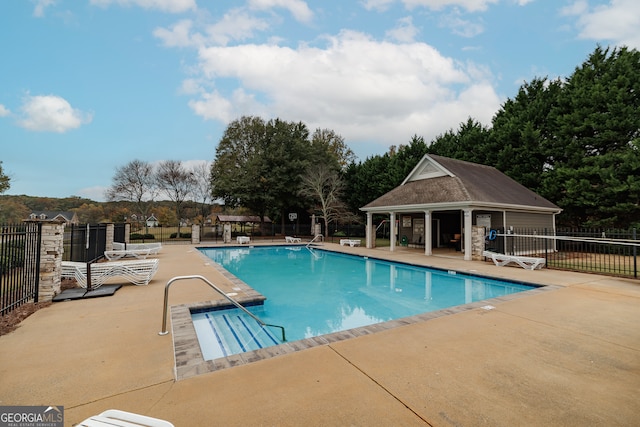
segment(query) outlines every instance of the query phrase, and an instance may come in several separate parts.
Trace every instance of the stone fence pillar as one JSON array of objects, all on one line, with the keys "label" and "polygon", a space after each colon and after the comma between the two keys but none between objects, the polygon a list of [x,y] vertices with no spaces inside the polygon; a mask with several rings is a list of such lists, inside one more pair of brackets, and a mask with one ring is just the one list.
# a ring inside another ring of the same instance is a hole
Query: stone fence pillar
[{"label": "stone fence pillar", "polygon": [[191,228],[192,228],[191,241],[192,244],[196,245],[200,243],[200,225],[194,224],[193,224]]},{"label": "stone fence pillar", "polygon": [[105,251],[109,251],[113,250],[113,246],[115,229],[115,225],[112,223],[107,223],[106,226],[105,247]]},{"label": "stone fence pillar", "polygon": [[42,228],[40,258],[40,267],[38,297],[38,301],[51,301],[55,296],[61,292],[61,267],[64,250],[63,242],[64,240],[64,222],[54,220],[52,221],[42,221]]}]

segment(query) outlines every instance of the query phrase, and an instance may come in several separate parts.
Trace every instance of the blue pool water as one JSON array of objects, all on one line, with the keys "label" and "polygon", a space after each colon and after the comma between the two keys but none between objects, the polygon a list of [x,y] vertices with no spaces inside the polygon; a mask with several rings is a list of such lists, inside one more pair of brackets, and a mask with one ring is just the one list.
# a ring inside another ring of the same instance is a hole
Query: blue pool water
[{"label": "blue pool water", "polygon": [[[292,341],[368,325],[532,289],[527,285],[373,259],[298,246],[259,247],[201,248],[203,253],[267,298],[263,306],[250,307],[263,322],[285,326],[287,340]],[[263,331],[255,329],[258,325],[237,309],[192,314],[193,319],[200,342],[222,343],[231,341],[242,343],[236,349],[218,350],[203,350],[205,360],[275,344],[280,341],[277,330]],[[229,325],[233,323],[239,326],[226,333],[214,325]]]}]

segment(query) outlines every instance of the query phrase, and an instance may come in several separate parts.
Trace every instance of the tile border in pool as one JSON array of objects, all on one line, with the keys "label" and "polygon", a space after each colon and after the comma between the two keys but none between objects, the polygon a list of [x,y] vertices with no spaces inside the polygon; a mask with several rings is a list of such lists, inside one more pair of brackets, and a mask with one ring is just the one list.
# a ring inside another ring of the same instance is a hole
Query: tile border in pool
[{"label": "tile border in pool", "polygon": [[[519,282],[530,286],[534,289],[430,312],[310,338],[288,342],[279,345],[211,360],[204,360],[191,316],[192,313],[205,309],[231,305],[227,301],[221,300],[170,306],[175,360],[175,380],[180,380],[203,374],[246,364],[331,343],[425,321],[492,305],[560,288],[554,285],[542,285]],[[212,266],[230,280],[239,294],[235,299],[242,304],[262,303],[266,298],[235,276],[200,252],[203,257],[210,261]],[[474,275],[469,273],[456,271],[457,274]],[[485,278],[490,276],[476,275]],[[379,258],[384,261],[397,262],[386,260]],[[435,267],[421,266],[427,268]]]}]

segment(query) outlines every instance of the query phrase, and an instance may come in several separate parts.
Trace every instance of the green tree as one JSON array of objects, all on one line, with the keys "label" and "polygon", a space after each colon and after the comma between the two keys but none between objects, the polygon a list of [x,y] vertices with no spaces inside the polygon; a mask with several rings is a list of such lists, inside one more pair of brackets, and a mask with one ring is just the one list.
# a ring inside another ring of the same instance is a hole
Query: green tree
[{"label": "green tree", "polygon": [[6,196],[0,196],[0,224],[17,224],[28,218],[32,210],[23,203],[18,197]]},{"label": "green tree", "polygon": [[355,161],[356,157],[353,151],[347,146],[343,137],[332,130],[328,129],[322,129],[318,128],[314,132],[311,138],[311,146],[313,151],[317,157],[315,160],[325,164],[334,163],[340,171],[345,171],[349,164]]},{"label": "green tree", "polygon": [[487,148],[487,157],[486,164],[492,165],[523,185],[534,191],[540,191],[543,175],[546,169],[552,166],[555,160],[550,150],[556,138],[556,130],[553,122],[550,118],[551,114],[557,104],[559,94],[562,88],[562,82],[558,80],[549,81],[545,78],[535,78],[534,80],[521,86],[515,98],[507,100],[493,118],[489,142]]},{"label": "green tree", "polygon": [[261,148],[266,137],[266,124],[262,118],[245,116],[237,120],[231,122],[227,127],[216,149],[216,156],[211,168],[211,185],[213,198],[221,198],[227,206],[231,208],[242,205],[249,207],[256,207],[260,210],[265,211],[262,207],[266,201],[261,199],[261,193],[260,171],[252,170],[259,167],[257,158],[261,155]]},{"label": "green tree", "polygon": [[10,187],[10,178],[4,173],[2,165],[2,161],[0,161],[0,194],[1,194],[7,191]]},{"label": "green tree", "polygon": [[637,167],[638,139],[640,132],[640,52],[626,48],[604,49],[598,46],[585,62],[568,78],[559,95],[557,104],[550,115],[557,129],[553,142],[550,146],[548,154],[552,160],[543,177],[542,195],[554,201],[565,210],[560,218],[564,224],[576,226],[598,226],[627,227],[640,213],[637,201]]},{"label": "green tree", "polygon": [[434,154],[481,164],[489,164],[493,163],[493,154],[488,148],[490,131],[484,126],[472,118],[468,118],[466,122],[461,123],[457,131],[450,130],[439,136],[431,143],[427,150],[429,154]]},{"label": "green tree", "polygon": [[267,122],[257,117],[243,117],[229,124],[216,150],[216,156],[211,169],[212,197],[223,199],[228,207],[243,206],[263,218],[267,214],[279,220],[284,227],[285,211],[305,209],[305,201],[299,197],[300,179],[309,164],[321,158],[320,153],[324,150],[327,159],[326,147],[319,143],[312,147],[307,126],[303,123],[288,122],[278,119]]}]

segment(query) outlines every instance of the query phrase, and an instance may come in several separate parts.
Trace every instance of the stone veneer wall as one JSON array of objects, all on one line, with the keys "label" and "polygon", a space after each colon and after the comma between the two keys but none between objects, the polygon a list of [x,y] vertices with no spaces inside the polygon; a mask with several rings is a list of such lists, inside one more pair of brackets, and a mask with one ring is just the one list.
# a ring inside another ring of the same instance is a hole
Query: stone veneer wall
[{"label": "stone veneer wall", "polygon": [[109,251],[113,250],[113,246],[115,229],[115,225],[112,223],[107,223],[106,226],[105,247],[105,251]]},{"label": "stone veneer wall", "polygon": [[40,268],[38,298],[39,301],[51,301],[55,296],[61,292],[61,267],[64,250],[63,244],[64,232],[64,222],[58,221],[43,221],[42,228],[40,258]]},{"label": "stone veneer wall", "polygon": [[485,242],[485,227],[481,226],[473,226],[472,231],[472,260],[482,260],[483,258],[482,254],[483,254]]}]

